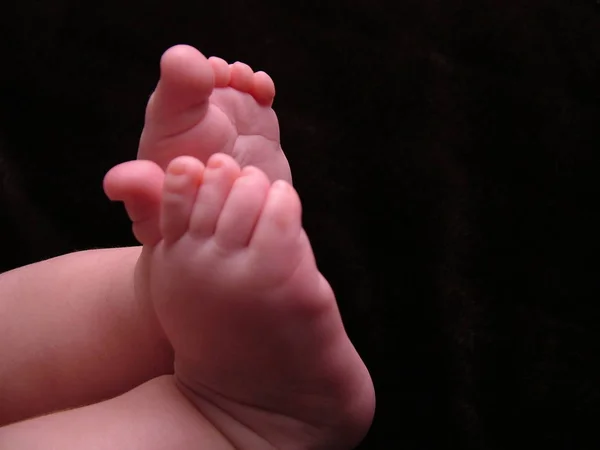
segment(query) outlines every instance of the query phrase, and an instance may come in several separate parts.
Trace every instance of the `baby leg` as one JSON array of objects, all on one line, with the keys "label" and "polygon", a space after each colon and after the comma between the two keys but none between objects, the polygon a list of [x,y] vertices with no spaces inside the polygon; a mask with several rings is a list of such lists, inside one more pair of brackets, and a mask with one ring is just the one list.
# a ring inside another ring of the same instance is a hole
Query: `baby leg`
[{"label": "baby leg", "polygon": [[[184,396],[176,386],[173,377],[168,375],[153,379],[130,391],[115,398],[92,405],[48,415],[0,428],[0,448],[26,450],[42,448],[68,450],[90,449],[99,450],[130,449],[159,450],[193,450],[198,449],[221,450],[233,450],[234,448],[220,432]],[[246,432],[246,440],[253,449],[271,448],[253,436],[251,432]]]},{"label": "baby leg", "polygon": [[154,317],[154,313],[147,303],[137,302],[134,294],[133,271],[140,252],[139,246],[131,248],[99,250],[74,253],[27,266],[0,275],[0,426],[13,422],[60,409],[80,406],[118,395],[154,377],[172,372],[173,362],[172,351]]}]

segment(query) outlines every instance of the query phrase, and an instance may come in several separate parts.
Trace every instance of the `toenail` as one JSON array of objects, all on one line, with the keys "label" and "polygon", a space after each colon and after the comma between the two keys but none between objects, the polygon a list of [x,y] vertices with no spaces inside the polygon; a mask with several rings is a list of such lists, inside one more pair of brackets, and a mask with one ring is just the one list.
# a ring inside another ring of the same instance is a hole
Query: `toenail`
[{"label": "toenail", "polygon": [[276,189],[274,190],[279,193],[289,195],[292,189],[292,188],[289,184],[282,180],[277,180],[271,185],[272,189]]},{"label": "toenail", "polygon": [[222,160],[218,158],[211,158],[208,162],[207,166],[213,169],[217,169],[222,167],[224,164]]},{"label": "toenail", "polygon": [[289,190],[289,186],[288,183],[282,180],[278,180],[273,183],[273,188],[278,190],[282,192],[286,192]]},{"label": "toenail", "polygon": [[180,161],[175,161],[171,163],[170,170],[169,170],[171,174],[177,175],[181,175],[185,173],[186,171],[186,164]]},{"label": "toenail", "polygon": [[243,168],[240,174],[242,176],[247,176],[252,174],[256,172],[257,169],[255,167],[251,166],[247,166]]}]

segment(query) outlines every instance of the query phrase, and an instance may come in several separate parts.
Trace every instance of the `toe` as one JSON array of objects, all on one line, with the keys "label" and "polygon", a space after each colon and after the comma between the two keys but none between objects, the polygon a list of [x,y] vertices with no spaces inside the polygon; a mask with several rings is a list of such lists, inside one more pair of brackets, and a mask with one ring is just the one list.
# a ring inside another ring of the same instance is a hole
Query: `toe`
[{"label": "toe", "polygon": [[246,63],[236,62],[231,65],[231,73],[230,86],[237,90],[247,93],[251,90],[253,83],[253,72],[251,68]]},{"label": "toe", "polygon": [[266,106],[272,106],[275,95],[275,86],[272,78],[266,73],[261,71],[254,73],[252,81],[252,86],[249,92],[259,104]]},{"label": "toe", "polygon": [[161,187],[163,182],[164,174],[158,165],[149,161],[129,161],[113,168],[106,174],[103,184],[106,195],[113,201],[122,201],[133,224],[132,226],[135,237],[142,245],[154,245],[161,239],[158,223],[161,193]]},{"label": "toe", "polygon": [[290,256],[290,252],[297,246],[302,234],[301,216],[302,212],[301,203],[298,195],[292,186],[284,181],[278,180],[272,184],[249,245],[255,248],[269,260],[276,264],[279,257],[284,259]]},{"label": "toe", "polygon": [[251,166],[247,166],[242,171],[239,178],[235,181],[218,220],[215,234],[215,238],[221,247],[230,249],[245,247],[249,242],[267,196],[269,188],[269,181],[266,175],[260,170]]},{"label": "toe", "polygon": [[187,156],[183,156],[175,159],[170,163],[166,170],[163,188],[163,194],[160,218],[160,228],[163,238],[168,242],[172,242],[177,240],[188,230],[192,209],[202,178],[204,170],[204,166],[200,161],[195,158]]},{"label": "toe", "polygon": [[204,115],[208,105],[207,101],[214,87],[214,77],[213,68],[204,55],[194,48],[186,45],[178,45],[167,50],[162,57],[160,64],[161,73],[159,82],[148,104],[146,111],[146,126],[152,126],[155,134],[162,135],[171,135],[185,131],[198,122]]},{"label": "toe", "polygon": [[226,87],[229,85],[231,78],[231,69],[228,63],[224,60],[220,58],[216,57],[210,57],[208,60],[213,70],[215,83],[215,87],[220,87],[218,88]]},{"label": "toe", "polygon": [[190,222],[190,230],[194,235],[202,237],[208,237],[214,234],[218,220],[224,205],[235,180],[239,177],[240,171],[239,165],[228,155],[218,153],[211,156],[207,163],[202,185],[199,190],[197,196],[192,212]]}]

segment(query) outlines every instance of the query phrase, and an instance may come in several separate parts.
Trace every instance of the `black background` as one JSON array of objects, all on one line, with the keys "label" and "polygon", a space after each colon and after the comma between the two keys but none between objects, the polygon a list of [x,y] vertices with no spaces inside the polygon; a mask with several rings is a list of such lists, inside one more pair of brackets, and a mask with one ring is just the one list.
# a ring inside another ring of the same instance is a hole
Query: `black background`
[{"label": "black background", "polygon": [[349,333],[373,374],[379,405],[372,431],[360,449],[421,449],[598,448],[600,407],[598,240],[598,170],[600,141],[600,5],[594,0],[426,0],[230,1],[146,0],[87,2],[72,0],[4,0],[0,8],[0,269],[4,270],[70,251],[134,243],[122,206],[106,201],[101,188],[102,175],[115,164],[135,157],[145,104],[157,80],[159,55],[172,44],[187,43],[231,61],[240,60],[271,74],[277,83],[276,109],[281,122],[282,138],[305,209],[304,220],[321,268],[335,288]]}]

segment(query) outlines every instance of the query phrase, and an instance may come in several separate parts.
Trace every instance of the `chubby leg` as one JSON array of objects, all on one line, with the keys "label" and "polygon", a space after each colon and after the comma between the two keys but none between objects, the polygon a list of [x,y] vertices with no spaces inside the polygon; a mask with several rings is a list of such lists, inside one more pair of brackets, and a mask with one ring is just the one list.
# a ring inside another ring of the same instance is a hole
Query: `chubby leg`
[{"label": "chubby leg", "polygon": [[[231,450],[235,449],[220,432],[189,402],[175,385],[173,377],[168,375],[153,379],[130,391],[115,398],[81,408],[59,412],[0,428],[0,448],[26,450],[49,449],[72,450],[88,449],[99,450],[129,449],[152,450]],[[247,442],[252,443],[254,449],[269,448],[250,433],[246,433]]]},{"label": "chubby leg", "polygon": [[[79,252],[62,256],[14,270],[0,275],[0,426],[57,410],[85,405],[118,395],[152,378],[173,372],[173,351],[147,302],[140,302],[134,291],[135,267],[141,252],[140,246]],[[137,171],[127,171],[129,178],[121,185],[128,191],[125,200],[136,207],[129,211],[134,220],[134,232],[145,240],[148,220],[153,221],[160,201],[163,173],[150,163],[138,162]],[[117,170],[110,175],[118,180],[121,173]]]},{"label": "chubby leg", "polygon": [[139,247],[88,251],[70,254],[17,269],[0,275],[0,425],[61,409],[87,404],[120,394],[156,376],[172,372],[172,350],[162,333],[151,310],[146,303],[137,302],[134,293],[133,272],[141,251]]}]

